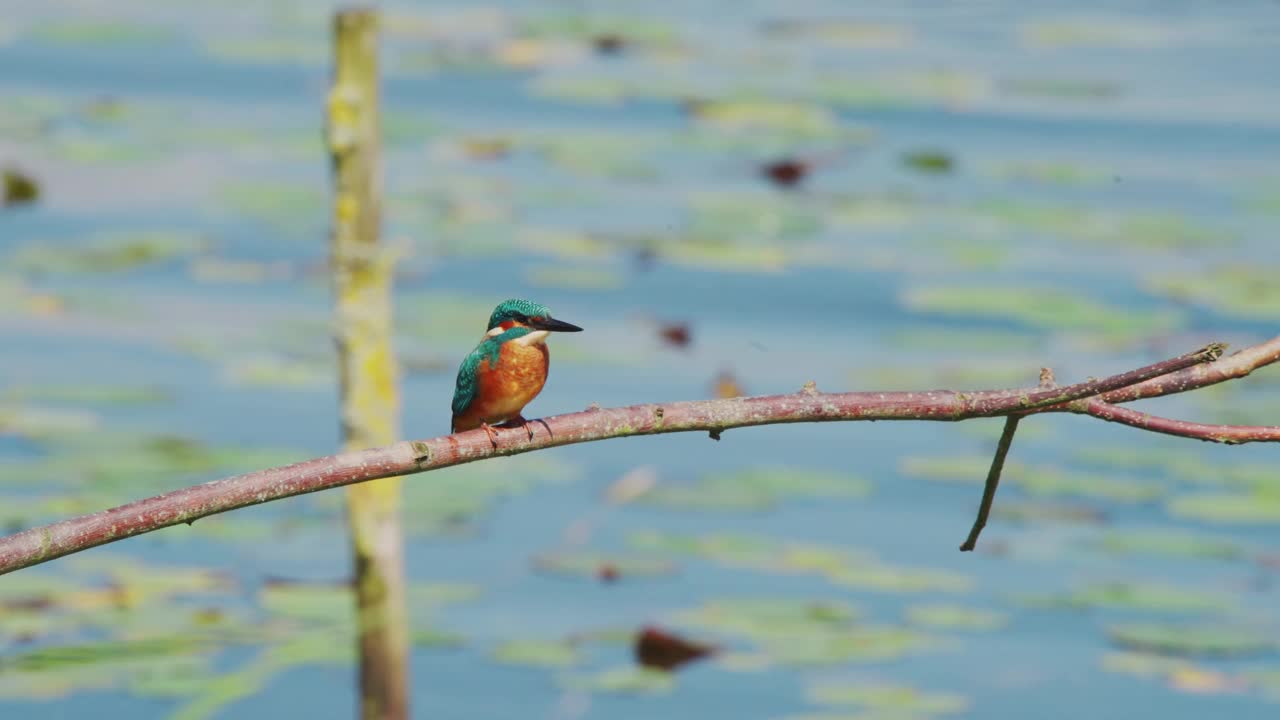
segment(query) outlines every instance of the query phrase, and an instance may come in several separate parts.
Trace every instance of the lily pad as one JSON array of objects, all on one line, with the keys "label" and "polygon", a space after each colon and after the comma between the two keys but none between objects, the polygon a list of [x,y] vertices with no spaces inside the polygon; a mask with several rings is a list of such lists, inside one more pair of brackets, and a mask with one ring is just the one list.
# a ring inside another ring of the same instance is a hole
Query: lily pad
[{"label": "lily pad", "polygon": [[51,241],[42,241],[22,246],[13,255],[11,261],[16,268],[32,273],[58,273],[121,272],[152,264],[158,264],[193,255],[206,245],[201,237],[185,233],[164,231],[142,231],[138,232],[113,232],[96,234],[83,243],[67,244]]},{"label": "lily pad", "polygon": [[432,473],[428,482],[406,484],[404,491],[404,510],[406,518],[406,532],[430,535],[453,533],[467,530],[476,518],[503,499],[520,495],[542,483],[571,482],[582,475],[578,466],[544,456],[528,456],[517,459],[498,459],[479,464],[460,466]]},{"label": "lily pad", "polygon": [[967,576],[947,571],[925,568],[901,567],[882,562],[869,553],[831,546],[788,542],[738,535],[684,536],[655,533],[637,533],[630,538],[633,546],[648,550],[664,550],[703,557],[730,567],[748,568],[767,572],[817,574],[838,585],[889,592],[965,592],[972,586],[972,580]]},{"label": "lily pad", "polygon": [[726,598],[707,602],[696,609],[682,613],[677,617],[680,622],[716,632],[741,635],[757,639],[793,633],[817,632],[851,626],[860,615],[854,607],[839,601],[773,598]]},{"label": "lily pad", "polygon": [[1073,330],[1112,334],[1135,333],[1147,335],[1174,330],[1182,324],[1182,314],[1167,310],[1142,311],[1134,308],[1119,309],[1077,294],[1054,290],[991,286],[984,287],[930,286],[907,290],[902,299],[907,308],[917,312],[962,318],[1013,321],[1032,327],[1053,330]]},{"label": "lily pad", "polygon": [[947,152],[939,150],[916,150],[903,154],[902,163],[908,168],[922,173],[935,174],[943,174],[950,173],[954,167],[954,160]]},{"label": "lily pad", "polygon": [[829,135],[837,129],[836,117],[827,108],[813,104],[762,99],[758,100],[716,100],[695,102],[691,106],[692,116],[700,123],[726,130],[763,130],[786,131],[801,136],[813,137]]},{"label": "lily pad", "polygon": [[1271,524],[1280,523],[1280,494],[1270,494],[1263,492],[1248,493],[1194,494],[1174,497],[1166,504],[1170,514],[1176,517],[1223,524]]},{"label": "lily pad", "polygon": [[828,499],[864,497],[871,490],[869,484],[860,479],[818,471],[780,467],[751,469],[734,473],[718,473],[705,476],[695,483],[682,485],[666,484],[660,485],[640,498],[638,502],[677,508],[704,510],[761,510],[775,507],[787,499]]},{"label": "lily pad", "polygon": [[1280,271],[1280,267],[1268,267],[1262,264],[1223,266],[1186,275],[1174,274],[1150,277],[1144,282],[1152,291],[1176,301],[1189,302],[1205,306],[1223,315],[1252,319],[1270,319],[1280,315],[1280,289],[1274,279]]},{"label": "lily pad", "polygon": [[1090,585],[1064,594],[1025,598],[1024,603],[1033,607],[1083,609],[1118,609],[1178,613],[1198,613],[1230,610],[1236,606],[1236,600],[1231,596],[1226,594],[1153,583],[1113,582]]},{"label": "lily pad", "polygon": [[1099,547],[1108,552],[1120,554],[1162,555],[1173,557],[1229,560],[1242,558],[1245,554],[1245,547],[1234,540],[1190,531],[1167,529],[1145,530],[1115,530],[1107,532],[1098,542]]},{"label": "lily pad", "polygon": [[671,561],[651,556],[641,555],[616,555],[588,552],[558,552],[539,556],[534,561],[535,568],[542,572],[564,576],[579,577],[608,580],[671,575],[676,572],[676,565]]},{"label": "lily pad", "polygon": [[848,683],[826,681],[811,686],[806,694],[810,701],[821,705],[852,706],[866,709],[873,712],[886,711],[912,718],[960,713],[967,709],[969,704],[966,697],[956,694],[926,693],[907,686],[860,682]]},{"label": "lily pad", "polygon": [[1191,656],[1241,657],[1265,654],[1280,648],[1273,633],[1269,633],[1257,628],[1217,625],[1188,625],[1184,623],[1175,625],[1136,623],[1112,626],[1108,631],[1108,636],[1113,643],[1125,648],[1168,655]]},{"label": "lily pad", "polygon": [[626,283],[624,277],[616,271],[608,268],[586,267],[534,266],[526,271],[526,278],[531,286],[542,288],[548,287],[581,290],[618,290]]},{"label": "lily pad", "polygon": [[909,624],[942,629],[973,630],[995,630],[1004,626],[1007,622],[1005,614],[990,610],[953,605],[929,604],[925,605],[914,605],[907,608],[905,616]]},{"label": "lily pad", "polygon": [[493,652],[493,658],[502,664],[560,668],[576,665],[580,660],[580,655],[576,647],[563,641],[525,640],[510,640],[496,647]]},{"label": "lily pad", "polygon": [[790,665],[835,665],[853,661],[874,662],[892,659],[935,648],[940,644],[936,639],[906,628],[861,625],[856,622],[857,614],[853,608],[838,602],[768,598],[736,598],[712,601],[677,616],[681,623],[698,629],[741,637],[759,647],[765,655],[777,662]]},{"label": "lily pad", "polygon": [[[1069,472],[1046,466],[1030,466],[1015,462],[1007,462],[1002,477],[1005,484],[1014,485],[1031,496],[1066,497],[1080,497],[1120,502],[1142,502],[1158,498],[1167,491],[1164,487],[1147,481],[1085,472]],[[960,481],[980,485],[985,479],[991,462],[988,456],[966,455],[952,457],[930,458],[909,458],[903,461],[902,470],[906,475],[942,481]]]},{"label": "lily pad", "polygon": [[75,385],[71,384],[43,385],[24,384],[10,388],[0,393],[0,402],[46,402],[94,405],[148,405],[167,404],[173,402],[173,395],[169,390],[155,386],[103,385]]},{"label": "lily pad", "polygon": [[65,20],[47,22],[35,26],[30,32],[32,37],[44,42],[66,45],[87,46],[151,47],[179,42],[179,35],[167,27],[142,25],[135,21],[121,22],[94,20]]},{"label": "lily pad", "polygon": [[564,678],[562,682],[569,689],[596,693],[654,695],[670,693],[675,687],[674,675],[669,672],[647,668],[622,667],[587,675],[571,675]]}]

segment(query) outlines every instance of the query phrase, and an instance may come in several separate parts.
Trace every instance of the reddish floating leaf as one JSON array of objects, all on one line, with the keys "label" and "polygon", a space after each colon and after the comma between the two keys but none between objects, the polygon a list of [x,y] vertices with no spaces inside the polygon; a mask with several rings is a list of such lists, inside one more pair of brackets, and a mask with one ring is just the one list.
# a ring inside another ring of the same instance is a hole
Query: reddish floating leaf
[{"label": "reddish floating leaf", "polygon": [[659,335],[666,344],[678,348],[685,348],[691,343],[691,331],[688,323],[670,323],[659,326]]},{"label": "reddish floating leaf", "polygon": [[762,174],[775,184],[781,187],[791,187],[796,185],[806,178],[813,168],[813,163],[795,158],[784,158],[764,164],[761,170]]},{"label": "reddish floating leaf", "polygon": [[637,662],[645,667],[669,671],[674,670],[687,663],[703,658],[716,652],[715,646],[694,642],[656,628],[649,626],[641,629],[635,638],[634,654]]}]

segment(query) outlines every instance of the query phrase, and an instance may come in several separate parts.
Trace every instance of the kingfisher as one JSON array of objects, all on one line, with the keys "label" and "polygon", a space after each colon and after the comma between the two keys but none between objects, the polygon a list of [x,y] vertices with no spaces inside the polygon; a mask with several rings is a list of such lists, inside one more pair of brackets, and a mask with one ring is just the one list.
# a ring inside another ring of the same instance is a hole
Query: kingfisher
[{"label": "kingfisher", "polygon": [[533,429],[522,415],[523,408],[539,394],[546,381],[549,365],[549,352],[545,341],[551,332],[580,332],[581,327],[553,318],[548,307],[523,299],[509,299],[497,305],[490,317],[485,335],[473,351],[464,359],[459,368],[452,404],[452,432],[458,432],[479,427],[485,430],[493,446],[497,447],[497,434],[492,425],[503,423],[508,427],[524,427],[532,440]]}]

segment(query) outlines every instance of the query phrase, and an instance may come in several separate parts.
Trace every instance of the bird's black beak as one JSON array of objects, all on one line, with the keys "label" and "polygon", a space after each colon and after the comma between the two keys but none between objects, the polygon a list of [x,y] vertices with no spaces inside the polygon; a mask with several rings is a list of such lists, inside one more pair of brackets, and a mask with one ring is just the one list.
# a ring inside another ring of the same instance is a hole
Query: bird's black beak
[{"label": "bird's black beak", "polygon": [[578,332],[584,330],[581,327],[559,320],[549,317],[544,318],[530,318],[527,325],[533,329],[557,332]]}]

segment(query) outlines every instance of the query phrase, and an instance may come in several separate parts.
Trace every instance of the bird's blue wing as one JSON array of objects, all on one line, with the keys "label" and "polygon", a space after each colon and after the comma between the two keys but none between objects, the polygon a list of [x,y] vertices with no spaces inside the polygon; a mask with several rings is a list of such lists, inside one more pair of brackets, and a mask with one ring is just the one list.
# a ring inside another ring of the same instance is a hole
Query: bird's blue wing
[{"label": "bird's blue wing", "polygon": [[452,405],[453,415],[464,413],[478,395],[479,385],[479,368],[482,361],[487,359],[491,368],[496,368],[498,364],[502,345],[506,342],[528,334],[530,329],[522,327],[514,327],[495,337],[486,338],[464,359],[459,368]]},{"label": "bird's blue wing", "polygon": [[464,359],[459,368],[454,395],[452,401],[452,411],[454,415],[462,414],[469,407],[476,397],[478,389],[478,382],[477,373],[480,360],[482,356],[479,347]]}]

